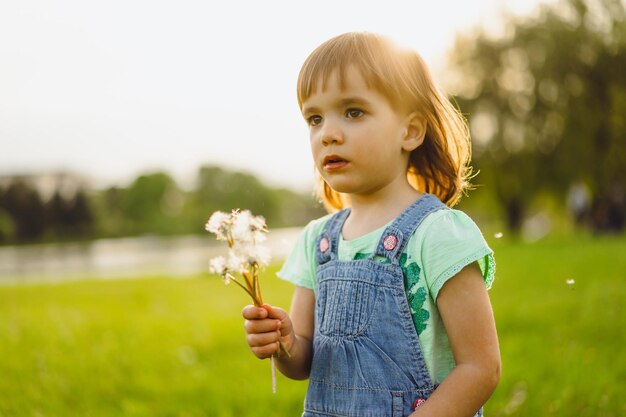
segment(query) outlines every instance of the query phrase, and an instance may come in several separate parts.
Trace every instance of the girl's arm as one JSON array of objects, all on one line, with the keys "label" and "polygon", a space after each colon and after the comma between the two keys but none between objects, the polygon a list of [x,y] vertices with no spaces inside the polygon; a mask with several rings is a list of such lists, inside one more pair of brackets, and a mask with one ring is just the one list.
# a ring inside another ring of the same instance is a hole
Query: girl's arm
[{"label": "girl's arm", "polygon": [[456,364],[454,368],[438,387],[428,400],[413,413],[411,417],[469,417],[473,416],[492,394],[499,380],[501,364],[494,317],[488,295],[480,269],[477,264],[473,263],[462,270],[443,285],[437,298],[437,305],[448,335]]},{"label": "girl's arm", "polygon": [[[253,353],[261,359],[268,358],[273,354],[277,355],[277,365],[280,371],[287,377],[300,380],[308,378],[310,371],[312,356],[312,344],[314,328],[314,318],[315,296],[312,290],[302,287],[296,287],[292,300],[291,315],[281,308],[266,305],[262,307],[246,306],[242,313],[245,319],[245,328],[247,335],[247,341]],[[279,348],[279,337],[292,357],[288,357]]]},{"label": "girl's arm", "polygon": [[312,346],[314,330],[314,319],[315,297],[313,290],[302,287],[296,287],[292,298],[291,311],[290,315],[294,331],[294,339],[292,343],[292,347],[289,351],[291,356],[290,358],[285,355],[281,355],[277,363],[279,370],[286,376],[291,378],[300,380],[308,378],[310,373],[312,358]]}]

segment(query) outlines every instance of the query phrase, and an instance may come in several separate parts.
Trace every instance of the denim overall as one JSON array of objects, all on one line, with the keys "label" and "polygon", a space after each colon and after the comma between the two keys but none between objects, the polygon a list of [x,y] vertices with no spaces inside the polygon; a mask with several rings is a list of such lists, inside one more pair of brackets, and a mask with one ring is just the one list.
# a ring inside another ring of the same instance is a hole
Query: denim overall
[{"label": "denim overall", "polygon": [[[312,366],[303,417],[339,416],[362,417],[396,417],[407,416],[431,395],[435,388],[428,373],[406,297],[404,279],[399,260],[406,245],[414,231],[428,214],[447,207],[431,194],[425,194],[402,213],[385,229],[374,253],[367,259],[348,261],[338,261],[337,248],[343,224],[349,214],[349,209],[344,209],[330,218],[316,245],[317,273],[317,284]],[[379,263],[380,257],[386,258],[390,263]],[[483,415],[481,410],[476,416]]]}]

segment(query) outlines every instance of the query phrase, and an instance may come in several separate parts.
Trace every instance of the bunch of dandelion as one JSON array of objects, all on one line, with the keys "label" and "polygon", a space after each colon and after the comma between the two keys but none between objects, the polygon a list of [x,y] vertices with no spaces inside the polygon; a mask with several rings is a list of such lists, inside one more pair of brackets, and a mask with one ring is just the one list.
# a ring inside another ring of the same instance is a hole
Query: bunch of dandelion
[{"label": "bunch of dandelion", "polygon": [[[263,303],[259,280],[259,272],[270,263],[269,250],[261,244],[266,240],[268,230],[263,216],[253,216],[249,210],[240,210],[235,209],[230,214],[219,211],[214,212],[210,217],[205,227],[207,231],[216,235],[217,240],[226,241],[229,248],[228,257],[218,256],[210,260],[210,272],[220,275],[224,280],[226,284],[234,283],[244,290],[252,299],[255,306],[262,307]],[[276,393],[276,380],[274,355],[270,356],[272,375],[272,391]],[[291,356],[283,344],[279,342],[281,348],[287,356]]]}]

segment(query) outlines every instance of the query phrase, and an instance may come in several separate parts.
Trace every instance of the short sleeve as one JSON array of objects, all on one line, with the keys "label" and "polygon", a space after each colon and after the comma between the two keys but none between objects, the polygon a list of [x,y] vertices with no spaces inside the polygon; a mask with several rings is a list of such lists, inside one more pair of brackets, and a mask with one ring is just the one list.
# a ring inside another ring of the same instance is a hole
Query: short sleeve
[{"label": "short sleeve", "polygon": [[330,214],[319,219],[314,220],[307,224],[300,234],[277,276],[282,279],[302,287],[315,290],[316,269],[315,248],[315,244],[317,237],[323,230],[330,216]]},{"label": "short sleeve", "polygon": [[487,289],[491,288],[495,273],[495,261],[493,252],[486,242],[480,230],[473,220],[462,211],[450,209],[451,210],[441,210],[430,215],[419,229],[421,244],[421,260],[424,276],[432,297],[435,301],[440,290],[447,280],[453,277],[466,266],[476,261],[481,270]]}]

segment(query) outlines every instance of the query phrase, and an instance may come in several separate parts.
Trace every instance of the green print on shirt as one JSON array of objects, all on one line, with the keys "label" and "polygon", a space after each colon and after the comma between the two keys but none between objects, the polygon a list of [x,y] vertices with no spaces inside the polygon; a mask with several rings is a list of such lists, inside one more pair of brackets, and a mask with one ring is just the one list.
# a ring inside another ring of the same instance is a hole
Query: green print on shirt
[{"label": "green print on shirt", "polygon": [[[428,320],[430,316],[429,312],[423,308],[425,302],[428,294],[424,286],[419,285],[420,275],[421,270],[416,262],[408,262],[408,257],[406,253],[403,253],[400,258],[399,263],[403,272],[405,283],[406,294],[412,317],[418,335],[426,329]],[[366,259],[371,255],[364,253],[355,253],[354,260]],[[389,259],[382,258],[375,258],[382,263],[389,263]]]}]

